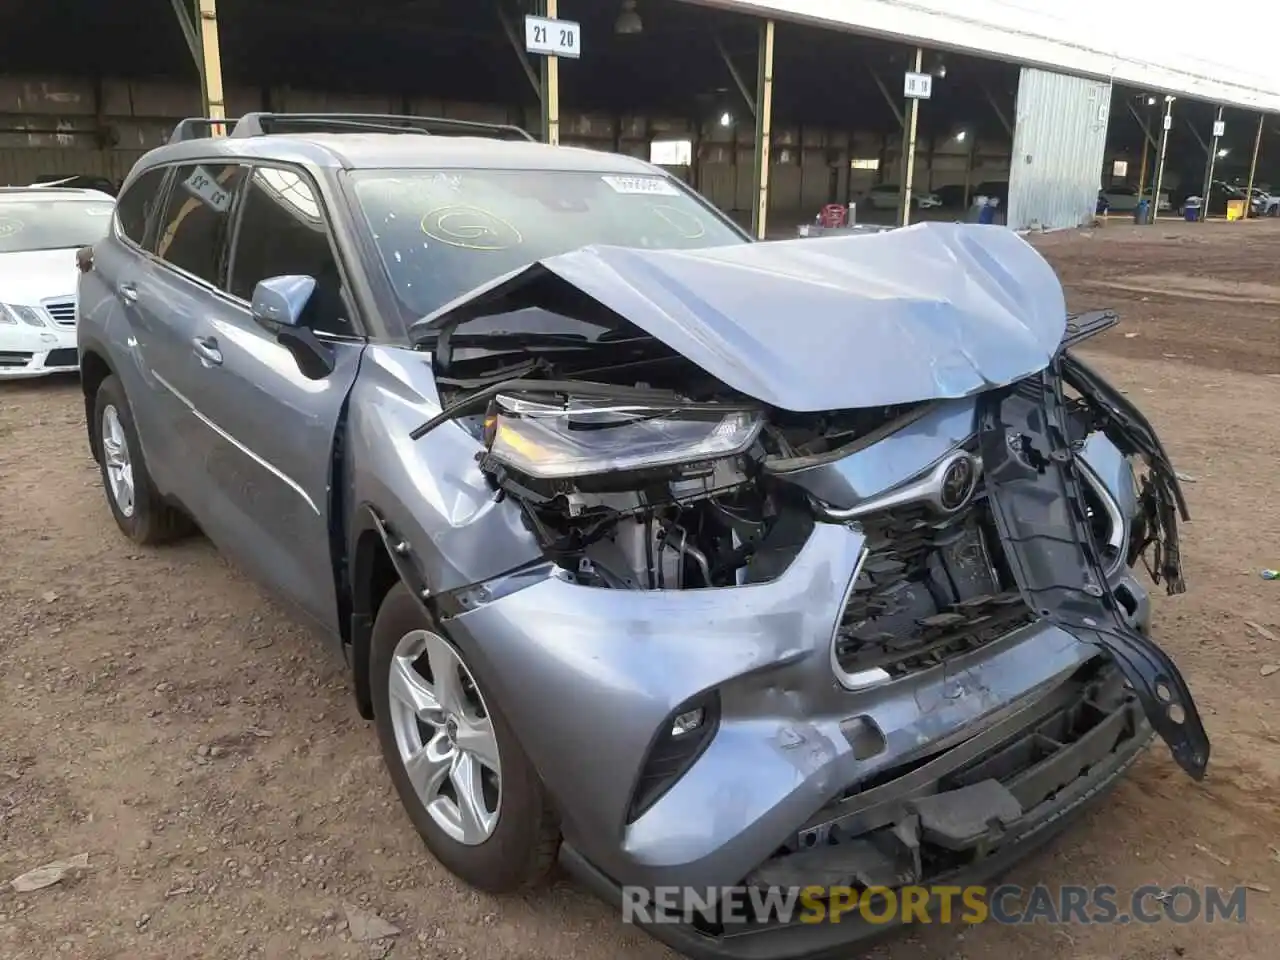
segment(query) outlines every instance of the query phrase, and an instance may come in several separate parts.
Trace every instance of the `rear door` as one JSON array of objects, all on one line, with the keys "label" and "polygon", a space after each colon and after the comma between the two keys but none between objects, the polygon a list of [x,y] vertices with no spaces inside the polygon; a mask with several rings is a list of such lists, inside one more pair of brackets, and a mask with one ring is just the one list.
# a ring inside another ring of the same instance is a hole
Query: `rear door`
[{"label": "rear door", "polygon": [[111,235],[94,246],[94,267],[79,277],[76,300],[76,324],[79,347],[105,350],[125,387],[152,479],[164,493],[172,493],[172,482],[160,452],[171,444],[174,426],[179,414],[168,396],[158,396],[145,353],[151,339],[141,328],[140,290],[150,285],[151,260],[149,252],[156,219],[162,206],[169,168],[161,166],[145,171],[135,178],[116,204]]},{"label": "rear door", "polygon": [[[330,538],[330,493],[335,436],[364,345],[317,185],[300,169],[259,165],[248,175],[239,198],[223,309],[198,319],[194,333],[209,354],[190,396],[210,428],[212,452],[205,465],[210,506],[205,532],[240,565],[330,632],[337,632],[338,617]],[[323,379],[308,379],[288,350],[277,342],[276,332],[252,318],[249,304],[258,281],[282,275],[311,275],[317,285],[302,319],[331,352],[335,370]]]}]

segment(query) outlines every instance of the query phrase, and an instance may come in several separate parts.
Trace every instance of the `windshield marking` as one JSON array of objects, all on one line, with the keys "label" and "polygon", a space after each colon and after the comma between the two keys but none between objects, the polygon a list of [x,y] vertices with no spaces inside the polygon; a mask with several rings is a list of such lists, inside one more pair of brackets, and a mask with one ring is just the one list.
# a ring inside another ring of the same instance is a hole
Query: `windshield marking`
[{"label": "windshield marking", "polygon": [[688,211],[681,210],[672,206],[663,204],[649,204],[649,210],[677,232],[682,239],[689,240],[697,240],[706,236],[706,225],[699,217]]},{"label": "windshield marking", "polygon": [[25,227],[24,221],[15,218],[7,217],[5,218],[0,218],[0,237],[8,237],[13,236],[22,231]]},{"label": "windshield marking", "polygon": [[467,204],[450,204],[432,210],[422,217],[420,225],[423,233],[435,240],[451,246],[470,250],[494,252],[508,250],[521,245],[524,241],[523,236],[516,227],[497,215],[481,207]]}]

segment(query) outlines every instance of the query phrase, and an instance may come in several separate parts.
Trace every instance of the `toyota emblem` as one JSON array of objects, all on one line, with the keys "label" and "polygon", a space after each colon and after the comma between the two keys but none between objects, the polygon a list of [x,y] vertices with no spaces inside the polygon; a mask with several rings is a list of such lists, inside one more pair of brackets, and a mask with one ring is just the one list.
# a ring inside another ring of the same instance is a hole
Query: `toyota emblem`
[{"label": "toyota emblem", "polygon": [[960,454],[953,459],[944,470],[938,495],[938,502],[943,509],[954,512],[966,505],[972,497],[975,490],[978,472],[973,458],[966,454]]}]

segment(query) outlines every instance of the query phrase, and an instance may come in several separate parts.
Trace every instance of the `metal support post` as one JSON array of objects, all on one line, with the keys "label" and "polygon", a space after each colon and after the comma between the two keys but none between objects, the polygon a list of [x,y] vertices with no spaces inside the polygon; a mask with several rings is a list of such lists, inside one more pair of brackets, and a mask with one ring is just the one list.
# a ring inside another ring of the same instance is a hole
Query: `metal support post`
[{"label": "metal support post", "polygon": [[1200,211],[1199,219],[1203,220],[1207,217],[1209,200],[1212,184],[1213,174],[1219,147],[1219,137],[1216,132],[1218,123],[1222,123],[1223,115],[1223,107],[1219,106],[1214,128],[1215,132],[1211,139],[1211,144],[1208,149],[1208,158],[1201,199],[1202,205]]},{"label": "metal support post", "polygon": [[[216,0],[198,0],[199,29],[202,58],[201,69],[202,93],[207,117],[217,119],[226,118],[221,65],[216,6]],[[225,135],[225,125],[214,124],[211,133],[215,136]]]},{"label": "metal support post", "polygon": [[[901,221],[903,226],[910,224],[910,215],[918,123],[920,99],[913,96],[910,103],[907,135],[908,139],[906,152],[901,201]],[[913,72],[921,73],[923,64],[923,48],[916,48]]]},{"label": "metal support post", "polygon": [[1147,165],[1149,149],[1149,138],[1144,136],[1142,149],[1138,187],[1138,196],[1140,200],[1143,195],[1146,184]]},{"label": "metal support post", "polygon": [[[1159,201],[1162,185],[1169,133],[1172,125],[1172,105],[1174,97],[1166,96],[1165,105],[1166,103],[1157,169],[1151,203],[1151,222],[1154,223],[1158,219],[1159,209]],[[1139,202],[1143,199],[1140,194]]]},{"label": "metal support post", "polygon": [[756,103],[755,156],[754,169],[757,198],[752,217],[752,232],[761,241],[766,237],[769,200],[769,179],[771,144],[771,126],[775,24],[774,20],[765,20],[761,28],[758,64]]},{"label": "metal support post", "polygon": [[971,133],[967,138],[967,147],[965,161],[965,173],[963,189],[963,210],[968,211],[971,199],[972,177],[976,152],[976,133]]},{"label": "metal support post", "polygon": [[1265,115],[1261,115],[1259,119],[1258,125],[1247,184],[1244,215],[1242,221],[1247,220],[1251,207],[1252,193],[1264,124]]},{"label": "metal support post", "polygon": [[[560,143],[560,101],[558,59],[555,55],[542,57],[541,72],[542,105],[543,111],[543,138],[549,144],[554,146]],[[558,0],[543,0],[544,15],[550,19],[558,19]]]}]

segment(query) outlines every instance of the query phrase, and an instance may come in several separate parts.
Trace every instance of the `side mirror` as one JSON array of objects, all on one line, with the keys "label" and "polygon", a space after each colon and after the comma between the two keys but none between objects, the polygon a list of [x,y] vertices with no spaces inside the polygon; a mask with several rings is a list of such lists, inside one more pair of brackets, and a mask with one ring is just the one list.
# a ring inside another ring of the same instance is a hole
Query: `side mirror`
[{"label": "side mirror", "polygon": [[254,289],[251,304],[251,314],[258,321],[290,327],[298,327],[303,312],[316,287],[315,278],[303,275],[287,275],[268,278],[259,282]]},{"label": "side mirror", "polygon": [[303,275],[284,275],[265,279],[256,284],[251,303],[251,314],[258,322],[272,326],[277,330],[276,339],[291,354],[303,375],[312,380],[322,380],[334,371],[335,365],[333,351],[315,335],[311,329],[301,324],[302,314],[316,287],[315,278]]}]

